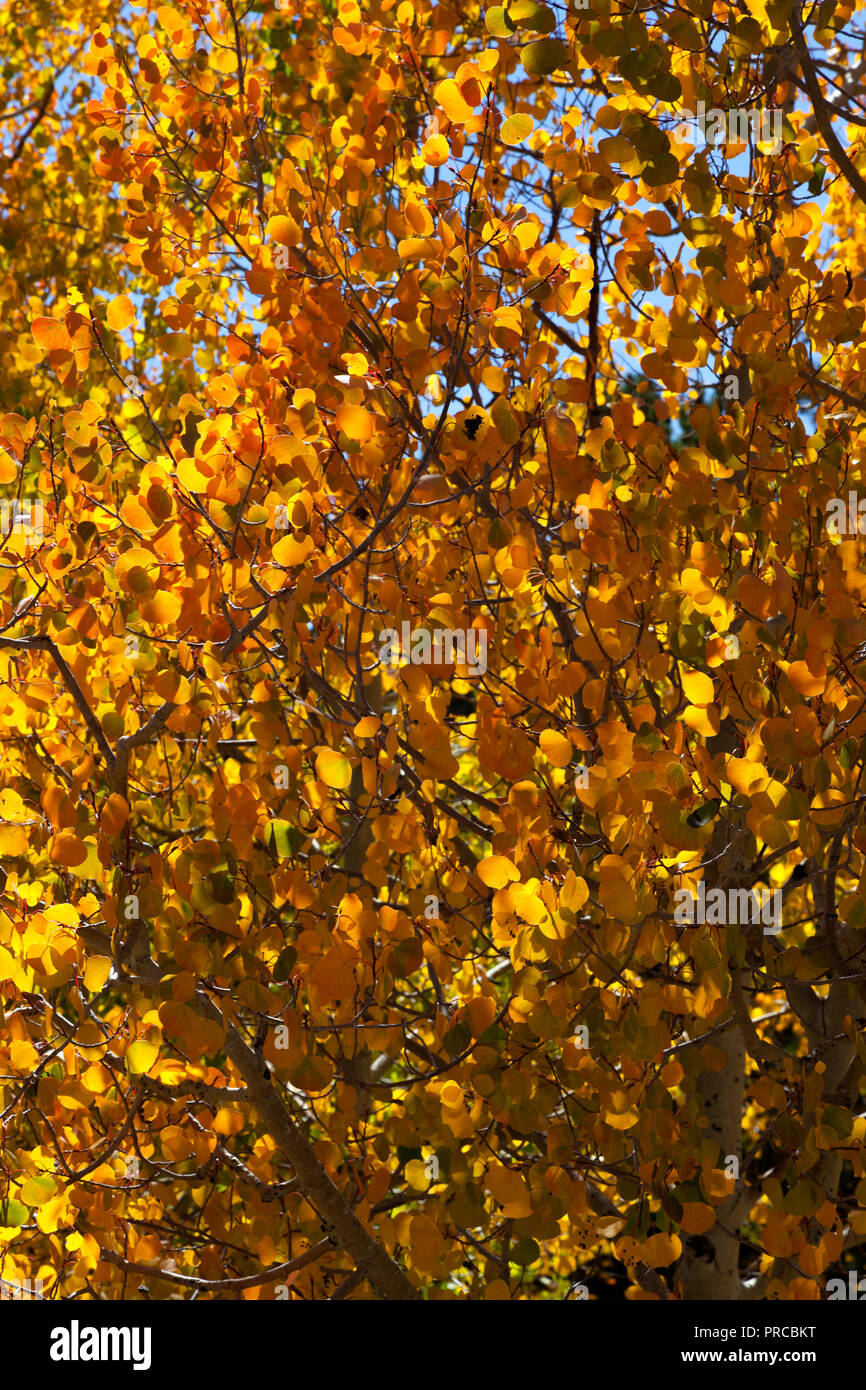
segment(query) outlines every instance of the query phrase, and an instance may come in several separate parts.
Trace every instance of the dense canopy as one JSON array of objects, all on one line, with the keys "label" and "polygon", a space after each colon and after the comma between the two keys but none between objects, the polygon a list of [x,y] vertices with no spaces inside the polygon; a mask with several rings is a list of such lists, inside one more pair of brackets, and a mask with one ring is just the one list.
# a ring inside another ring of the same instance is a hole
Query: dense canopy
[{"label": "dense canopy", "polygon": [[0,20],[0,767],[0,1280],[39,1281],[46,1297],[97,1299],[819,1299],[854,1266],[866,1236],[863,1079],[866,1072],[866,562],[863,537],[866,350],[866,29],[851,3],[515,1],[504,6],[419,0],[178,0],[172,4],[29,0]]}]

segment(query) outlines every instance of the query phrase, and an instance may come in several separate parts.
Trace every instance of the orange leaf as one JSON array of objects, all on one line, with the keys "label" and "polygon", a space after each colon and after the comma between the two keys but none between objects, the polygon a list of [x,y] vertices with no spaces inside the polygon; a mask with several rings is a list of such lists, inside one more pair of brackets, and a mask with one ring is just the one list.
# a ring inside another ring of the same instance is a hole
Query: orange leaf
[{"label": "orange leaf", "polygon": [[121,332],[128,328],[134,320],[134,309],[131,301],[128,296],[122,295],[112,300],[107,307],[106,321],[110,329],[115,332]]},{"label": "orange leaf", "polygon": [[510,882],[520,880],[520,874],[512,863],[505,856],[492,855],[481,861],[478,866],[478,875],[482,882],[488,887],[495,889],[503,888]]},{"label": "orange leaf", "polygon": [[435,91],[436,101],[444,110],[449,120],[456,124],[462,124],[474,116],[474,108],[467,104],[459,87],[453,79],[445,79],[437,84]]},{"label": "orange leaf", "polygon": [[267,224],[267,237],[279,245],[288,247],[297,244],[299,237],[299,229],[296,222],[290,217],[279,215],[270,218]]},{"label": "orange leaf", "polygon": [[658,1233],[646,1239],[641,1247],[640,1254],[645,1263],[653,1267],[658,1267],[670,1265],[679,1258],[682,1251],[682,1243],[678,1236]]},{"label": "orange leaf", "polygon": [[61,830],[49,840],[49,856],[52,862],[67,867],[71,867],[83,863],[87,856],[87,847],[81,839],[70,830]]},{"label": "orange leaf", "polygon": [[716,1214],[713,1208],[707,1204],[699,1202],[683,1203],[683,1215],[679,1224],[682,1230],[689,1234],[701,1235],[710,1230],[715,1224]]},{"label": "orange leaf", "polygon": [[827,680],[826,674],[822,672],[816,675],[802,659],[791,663],[788,667],[786,673],[788,679],[798,693],[810,698],[821,694],[824,690]]},{"label": "orange leaf", "polygon": [[447,140],[444,135],[436,134],[426,140],[421,150],[421,154],[426,164],[431,167],[440,167],[446,163],[450,156],[450,149]]},{"label": "orange leaf", "polygon": [[368,411],[362,407],[354,405],[345,405],[337,411],[336,422],[338,429],[353,439],[359,442],[366,442],[372,437],[374,428],[374,416]]},{"label": "orange leaf", "polygon": [[129,806],[124,797],[116,793],[112,793],[107,799],[102,808],[100,815],[100,823],[104,832],[110,836],[117,835],[129,819]]},{"label": "orange leaf", "polygon": [[573,747],[569,740],[562,734],[554,730],[546,730],[541,733],[539,740],[539,745],[545,757],[558,768],[565,768],[570,761],[573,753]]},{"label": "orange leaf", "polygon": [[71,342],[68,332],[64,323],[53,318],[39,317],[32,322],[32,335],[37,344],[46,351],[61,350],[71,350]]}]

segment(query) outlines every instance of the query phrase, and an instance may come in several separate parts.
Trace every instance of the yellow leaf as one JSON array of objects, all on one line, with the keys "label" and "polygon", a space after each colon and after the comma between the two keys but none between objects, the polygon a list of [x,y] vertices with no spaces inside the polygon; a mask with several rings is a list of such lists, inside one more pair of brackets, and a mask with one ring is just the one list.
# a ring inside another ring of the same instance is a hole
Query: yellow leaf
[{"label": "yellow leaf", "polygon": [[238,398],[239,392],[231,375],[227,373],[223,373],[210,381],[207,387],[207,393],[213,402],[222,409],[229,409]]},{"label": "yellow leaf", "polygon": [[681,718],[688,727],[693,729],[704,737],[709,738],[718,733],[718,729],[713,724],[708,716],[707,707],[691,705],[687,705],[682,712]]},{"label": "yellow leaf", "polygon": [[80,920],[79,912],[73,904],[67,903],[58,903],[46,909],[44,914],[48,922],[77,928]]},{"label": "yellow leaf", "polygon": [[83,980],[85,987],[89,993],[95,993],[102,989],[109,977],[112,966],[112,962],[110,958],[102,956],[92,956],[87,959],[83,974]]},{"label": "yellow leaf", "polygon": [[303,564],[315,548],[312,538],[308,536],[298,539],[293,536],[286,536],[276,543],[272,552],[272,557],[275,563],[287,567]]},{"label": "yellow leaf", "polygon": [[437,84],[435,91],[436,101],[444,110],[449,120],[456,124],[461,124],[474,116],[474,108],[467,104],[456,82],[452,79],[445,79]]},{"label": "yellow leaf", "polygon": [[478,866],[478,875],[485,886],[495,889],[502,889],[510,882],[518,881],[521,876],[513,864],[504,856],[492,855],[481,861]]},{"label": "yellow leaf", "polygon": [[505,1280],[501,1279],[497,1279],[487,1284],[484,1294],[485,1301],[511,1301],[511,1296],[509,1286]]},{"label": "yellow leaf", "polygon": [[188,1134],[179,1126],[167,1126],[160,1131],[160,1141],[163,1151],[172,1162],[179,1162],[189,1157],[193,1152],[193,1146]]},{"label": "yellow leaf", "polygon": [[539,740],[539,745],[545,757],[557,768],[563,768],[567,766],[571,759],[573,752],[572,744],[564,735],[554,730],[546,730],[541,733]]},{"label": "yellow leaf", "polygon": [[112,299],[107,308],[106,320],[110,329],[115,332],[122,332],[130,326],[134,319],[134,310],[132,302],[128,296],[122,295]]},{"label": "yellow leaf", "polygon": [[683,1203],[683,1214],[680,1224],[681,1229],[687,1233],[699,1235],[706,1233],[714,1226],[716,1219],[716,1214],[713,1208],[706,1203],[698,1202]]},{"label": "yellow leaf", "polygon": [[4,788],[0,793],[0,818],[4,821],[16,821],[26,817],[23,799],[17,792],[9,788]]},{"label": "yellow leaf", "polygon": [[708,706],[714,701],[714,687],[712,679],[707,675],[698,671],[688,671],[683,673],[682,680],[683,689],[689,702],[698,706]]},{"label": "yellow leaf", "polygon": [[183,360],[189,357],[191,352],[191,341],[188,335],[184,333],[168,333],[162,339],[160,344],[173,359]]},{"label": "yellow leaf", "polygon": [[715,592],[704,576],[699,570],[692,568],[685,568],[680,575],[680,586],[685,594],[692,598],[698,604],[706,603],[713,598]]},{"label": "yellow leaf", "polygon": [[767,774],[763,766],[748,759],[729,756],[726,760],[725,767],[725,775],[728,781],[735,790],[746,796],[750,796],[764,788],[768,780]]},{"label": "yellow leaf", "polygon": [[80,1269],[83,1274],[93,1273],[100,1258],[100,1249],[99,1244],[95,1236],[74,1231],[67,1236],[65,1242],[68,1250],[81,1252],[76,1267]]},{"label": "yellow leaf", "polygon": [[508,145],[517,145],[524,141],[534,128],[534,122],[532,117],[524,113],[511,115],[504,123],[500,133],[501,141]]},{"label": "yellow leaf", "polygon": [[436,134],[426,140],[421,150],[421,155],[428,166],[433,167],[440,167],[446,163],[450,156],[450,148],[444,135]]},{"label": "yellow leaf", "polygon": [[646,1240],[641,1247],[640,1256],[644,1262],[653,1267],[668,1266],[680,1257],[682,1250],[682,1243],[677,1235],[657,1233]]},{"label": "yellow leaf", "polygon": [[487,1176],[487,1185],[494,1198],[503,1207],[503,1214],[506,1218],[521,1219],[532,1215],[532,1207],[528,1189],[519,1173],[506,1168],[497,1162],[490,1165]]},{"label": "yellow leaf", "polygon": [[44,1234],[51,1234],[57,1231],[61,1225],[69,1224],[69,1202],[65,1193],[61,1192],[56,1196],[51,1198],[36,1209],[36,1219],[39,1230]]},{"label": "yellow leaf", "polygon": [[14,1039],[9,1046],[9,1053],[12,1069],[17,1072],[30,1072],[38,1063],[39,1057],[35,1048],[28,1040]]},{"label": "yellow leaf", "polygon": [[604,1115],[605,1121],[611,1128],[622,1131],[626,1130],[634,1126],[639,1121],[639,1113],[634,1107],[630,1107],[621,1113],[611,1110],[605,1110]]},{"label": "yellow leaf", "polygon": [[[531,884],[521,885],[511,890],[511,898],[515,911],[525,921],[533,925],[537,925],[543,922],[547,917],[547,911],[544,904],[538,895],[538,881],[533,879]],[[553,928],[555,939],[556,932]]]},{"label": "yellow leaf", "polygon": [[26,1180],[21,1188],[19,1195],[21,1200],[30,1207],[39,1207],[56,1196],[56,1188],[53,1179],[46,1174]]},{"label": "yellow leaf", "polygon": [[606,912],[612,917],[628,923],[636,920],[638,913],[637,899],[631,885],[621,877],[602,878],[599,888],[599,897]]},{"label": "yellow leaf", "polygon": [[124,588],[136,593],[142,593],[149,587],[148,570],[156,570],[155,556],[149,551],[141,547],[133,547],[120,555],[114,568],[115,576]]},{"label": "yellow leaf", "polygon": [[147,1234],[137,1241],[134,1252],[137,1259],[145,1263],[157,1263],[162,1253],[162,1243],[156,1234]]},{"label": "yellow leaf", "polygon": [[210,478],[190,457],[184,456],[177,462],[176,469],[178,480],[189,491],[195,493],[206,492]]},{"label": "yellow leaf", "polygon": [[244,1122],[243,1113],[229,1106],[218,1108],[215,1116],[212,1127],[214,1133],[227,1137],[239,1132],[243,1127]]},{"label": "yellow leaf", "polygon": [[127,1051],[127,1063],[130,1074],[135,1075],[144,1074],[151,1068],[159,1053],[158,1045],[144,1040],[140,1040],[133,1043]]},{"label": "yellow leaf", "polygon": [[278,1253],[272,1238],[269,1234],[262,1237],[258,1244],[257,1249],[260,1261],[266,1267],[277,1262],[279,1258]]},{"label": "yellow leaf", "polygon": [[128,495],[121,506],[121,514],[128,525],[138,531],[149,535],[159,529],[160,521],[147,512],[135,495]]},{"label": "yellow leaf", "polygon": [[578,912],[587,900],[589,895],[588,887],[584,879],[576,875],[573,870],[569,869],[563,882],[560,894],[560,905],[574,913]]},{"label": "yellow leaf", "polygon": [[412,1159],[405,1166],[404,1173],[409,1187],[418,1192],[426,1191],[430,1184],[430,1178],[424,1161],[420,1159]]},{"label": "yellow leaf", "polygon": [[157,10],[157,17],[160,27],[172,34],[186,27],[186,18],[174,8],[167,6],[160,6]]},{"label": "yellow leaf", "polygon": [[16,825],[0,824],[0,856],[7,857],[17,857],[27,853],[29,843],[25,831]]},{"label": "yellow leaf", "polygon": [[141,604],[141,612],[149,624],[169,625],[177,619],[183,607],[182,599],[178,594],[167,590],[160,590],[151,598]]},{"label": "yellow leaf", "polygon": [[398,241],[397,252],[402,260],[419,260],[427,256],[431,256],[436,252],[437,244],[432,238],[418,237],[409,237]]},{"label": "yellow leaf", "polygon": [[452,1080],[445,1083],[440,1094],[440,1099],[445,1106],[453,1109],[458,1107],[462,1107],[464,1099],[462,1087],[456,1082]]},{"label": "yellow leaf", "polygon": [[346,790],[351,783],[352,769],[348,759],[342,755],[326,748],[317,755],[315,764],[317,777],[328,787],[338,790]]},{"label": "yellow leaf", "polygon": [[96,880],[100,872],[100,863],[97,845],[95,837],[90,836],[83,842],[84,858],[75,864],[69,866],[73,876],[86,880]]},{"label": "yellow leaf", "polygon": [[87,1091],[95,1095],[101,1094],[111,1087],[113,1083],[112,1074],[100,1063],[96,1063],[86,1068],[82,1073],[81,1078],[82,1084]]},{"label": "yellow leaf", "polygon": [[442,1233],[432,1219],[421,1214],[412,1216],[410,1226],[410,1241],[412,1252],[413,1264],[421,1271],[432,1271],[441,1256],[443,1245]]}]

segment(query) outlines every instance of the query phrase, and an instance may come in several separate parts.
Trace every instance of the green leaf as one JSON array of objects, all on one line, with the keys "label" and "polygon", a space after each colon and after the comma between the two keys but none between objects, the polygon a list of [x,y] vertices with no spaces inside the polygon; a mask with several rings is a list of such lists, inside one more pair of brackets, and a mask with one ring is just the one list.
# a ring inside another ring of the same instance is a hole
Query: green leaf
[{"label": "green leaf", "polygon": [[816,761],[814,777],[814,784],[817,791],[822,792],[828,789],[832,779],[832,775],[829,766],[824,758],[820,757]]},{"label": "green leaf", "polygon": [[815,1183],[807,1179],[800,1179],[784,1199],[784,1207],[787,1212],[802,1217],[809,1217],[813,1216],[824,1199]]},{"label": "green leaf", "polygon": [[592,36],[592,45],[599,53],[606,57],[620,57],[630,50],[629,40],[622,28],[617,27],[602,31]]},{"label": "green leaf", "polygon": [[235,889],[234,880],[231,875],[225,872],[219,872],[208,875],[208,886],[210,895],[215,903],[226,905],[235,902]]},{"label": "green leaf", "polygon": [[400,978],[404,978],[414,973],[423,964],[423,949],[420,942],[416,938],[412,937],[395,942],[391,949],[387,967],[391,975]]},{"label": "green leaf", "polygon": [[703,970],[711,970],[716,968],[721,960],[721,954],[711,934],[705,929],[693,943],[692,952],[695,963]]},{"label": "green leaf", "polygon": [[50,1176],[44,1175],[30,1178],[23,1184],[20,1190],[21,1199],[29,1207],[38,1207],[50,1200],[55,1196],[57,1189],[55,1181]]},{"label": "green leaf", "polygon": [[478,1039],[479,1045],[495,1048],[497,1050],[501,1050],[507,1041],[505,1032],[499,1025],[491,1025]]},{"label": "green leaf", "polygon": [[669,152],[670,146],[668,135],[639,113],[624,113],[620,126],[621,134],[626,136],[638,155],[645,161]]},{"label": "green leaf", "polygon": [[303,834],[298,828],[290,822],[285,820],[275,819],[269,823],[266,834],[266,842],[276,853],[280,859],[290,858],[299,850],[303,842]]},{"label": "green leaf", "polygon": [[666,103],[672,104],[679,101],[683,94],[681,82],[674,74],[664,71],[648,81],[646,87],[647,93]]},{"label": "green leaf", "polygon": [[492,36],[502,39],[506,39],[512,36],[516,31],[516,27],[511,21],[505,7],[501,6],[496,6],[487,11],[485,18],[486,27]]},{"label": "green leaf", "polygon": [[285,982],[290,979],[297,960],[297,950],[292,946],[288,946],[279,954],[274,970],[274,979],[278,982]]},{"label": "green leaf", "polygon": [[642,177],[649,187],[655,187],[676,182],[680,173],[679,162],[673,154],[667,153],[655,157],[645,165],[642,171]]},{"label": "green leaf", "polygon": [[826,1105],[821,1116],[821,1123],[835,1130],[842,1140],[846,1139],[851,1135],[854,1121],[850,1112],[843,1107],[835,1105]]},{"label": "green leaf", "polygon": [[567,66],[570,60],[570,52],[566,45],[558,39],[544,38],[531,43],[521,50],[521,60],[526,71],[533,76],[544,76]]},{"label": "green leaf", "polygon": [[503,124],[500,133],[500,137],[503,143],[510,146],[522,143],[532,132],[534,128],[534,122],[532,117],[526,113],[517,113],[508,117]]},{"label": "green leaf", "polygon": [[531,1238],[526,1238],[517,1242],[510,1252],[510,1257],[517,1265],[526,1266],[533,1264],[540,1256],[540,1249],[536,1241]]},{"label": "green leaf", "polygon": [[701,828],[710,823],[718,813],[721,805],[720,800],[716,799],[704,803],[693,811],[686,819],[686,824],[693,829]]},{"label": "green leaf", "polygon": [[442,1045],[449,1056],[454,1057],[458,1055],[468,1047],[472,1038],[471,1032],[465,1023],[461,1021],[454,1024],[443,1036]]},{"label": "green leaf", "polygon": [[822,190],[824,177],[826,173],[826,167],[819,163],[813,166],[813,173],[808,185],[809,192],[814,195],[820,194]]},{"label": "green leaf", "polygon": [[25,1224],[29,1219],[29,1210],[22,1202],[14,1199],[0,1201],[0,1226],[19,1226]]},{"label": "green leaf", "polygon": [[659,1196],[664,1210],[673,1222],[677,1225],[682,1221],[683,1215],[683,1208],[681,1203],[671,1192],[668,1188],[662,1186],[659,1192]]},{"label": "green leaf", "polygon": [[546,5],[537,3],[537,0],[516,0],[508,9],[507,14],[508,20],[532,31],[543,34],[550,34],[555,30],[557,22],[555,14]]}]

